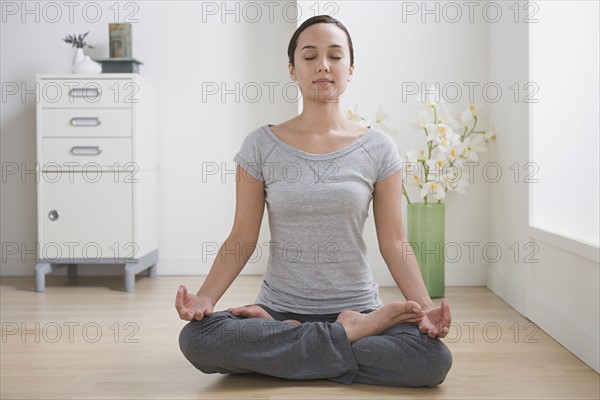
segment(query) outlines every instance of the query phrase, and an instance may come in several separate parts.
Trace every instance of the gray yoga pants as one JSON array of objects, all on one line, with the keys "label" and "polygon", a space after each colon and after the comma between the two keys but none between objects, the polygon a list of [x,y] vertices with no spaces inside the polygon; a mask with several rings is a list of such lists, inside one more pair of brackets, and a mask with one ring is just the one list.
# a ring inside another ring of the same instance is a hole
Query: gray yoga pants
[{"label": "gray yoga pants", "polygon": [[[356,383],[410,387],[435,387],[443,382],[452,364],[452,356],[446,345],[438,338],[433,339],[421,333],[415,324],[397,324],[379,335],[366,337],[349,344],[344,328],[336,322],[337,314],[319,315],[304,315],[276,312],[260,304],[275,320],[238,317],[224,311],[216,312],[211,316],[198,321],[191,321],[183,327],[179,337],[180,349],[191,364],[204,373],[220,373],[224,374],[255,373],[290,379],[325,379],[344,384]],[[299,326],[282,321],[293,319],[303,322]]]}]

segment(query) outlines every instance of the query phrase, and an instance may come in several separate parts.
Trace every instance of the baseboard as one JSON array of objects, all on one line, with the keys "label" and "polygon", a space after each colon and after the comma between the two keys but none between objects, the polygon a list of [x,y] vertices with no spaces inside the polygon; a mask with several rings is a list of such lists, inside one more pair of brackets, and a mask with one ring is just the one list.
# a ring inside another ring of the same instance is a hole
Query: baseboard
[{"label": "baseboard", "polygon": [[[157,266],[157,275],[182,276],[196,276],[207,275],[213,263],[213,258],[203,260],[197,257],[160,257]],[[445,273],[446,286],[486,286],[486,266],[470,265],[447,265]],[[21,263],[21,259],[8,257],[6,262],[2,263],[0,271],[0,276],[33,276],[34,262]],[[118,265],[86,265],[78,269],[78,274],[86,276],[122,275],[122,267]],[[372,268],[375,281],[383,287],[396,285],[385,265],[377,265]],[[265,267],[265,260],[258,260],[256,263],[248,262],[242,271],[241,275],[263,275]],[[66,275],[66,268],[52,273],[58,275]]]},{"label": "baseboard", "polygon": [[[157,275],[184,276],[199,276],[208,274],[214,261],[214,257],[207,257],[206,261],[197,257],[160,257],[157,266]],[[261,275],[264,273],[265,265],[265,260],[259,260],[256,262],[249,261],[241,272],[240,275]]]},{"label": "baseboard", "polygon": [[[445,273],[445,286],[485,286],[485,265],[462,265],[446,264]],[[396,285],[386,265],[373,265],[373,276],[378,285],[382,287],[394,287]]]},{"label": "baseboard", "polygon": [[572,353],[597,372],[600,373],[600,343],[599,339],[588,332],[582,329],[555,309],[541,298],[534,296],[527,296],[527,302],[528,318]]},{"label": "baseboard", "polygon": [[486,274],[486,286],[495,294],[521,314],[533,322],[559,343],[593,369],[600,374],[600,340],[579,327],[569,319],[563,315],[550,304],[539,297],[528,295],[525,289],[515,284],[494,269],[488,267]]},{"label": "baseboard", "polygon": [[485,271],[485,285],[495,294],[521,314],[526,316],[526,290],[510,281],[503,275],[497,272],[495,268],[488,266]]},{"label": "baseboard", "polygon": [[446,286],[485,286],[486,282],[486,269],[487,265],[460,265],[446,264],[445,273],[445,282]]}]

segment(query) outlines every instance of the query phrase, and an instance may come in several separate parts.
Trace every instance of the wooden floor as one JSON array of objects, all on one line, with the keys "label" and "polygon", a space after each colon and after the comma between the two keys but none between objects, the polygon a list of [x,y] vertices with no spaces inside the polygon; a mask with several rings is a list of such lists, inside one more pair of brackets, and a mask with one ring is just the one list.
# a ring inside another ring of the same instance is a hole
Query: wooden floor
[{"label": "wooden floor", "polygon": [[[234,376],[206,375],[194,369],[179,351],[177,338],[184,321],[179,320],[174,308],[174,296],[180,282],[196,291],[203,277],[137,277],[135,294],[122,292],[122,279],[118,277],[79,277],[70,281],[66,277],[49,276],[46,293],[34,293],[33,278],[1,278],[1,318],[2,326],[0,399],[270,399],[369,399],[392,398],[455,399],[600,399],[600,376],[576,357],[485,288],[448,288],[447,293],[453,312],[453,327],[445,341],[453,352],[454,364],[445,382],[435,389],[420,389],[338,384],[327,381],[290,381],[251,374]],[[260,283],[260,276],[242,276],[236,281],[218,305],[218,309],[254,302]],[[400,297],[397,289],[381,288],[384,303]]]}]

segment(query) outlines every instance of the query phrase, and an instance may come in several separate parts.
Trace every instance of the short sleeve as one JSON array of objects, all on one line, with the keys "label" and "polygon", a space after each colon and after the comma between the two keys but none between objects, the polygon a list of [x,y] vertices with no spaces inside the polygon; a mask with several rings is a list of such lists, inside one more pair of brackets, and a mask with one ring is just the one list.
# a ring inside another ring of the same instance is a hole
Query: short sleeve
[{"label": "short sleeve", "polygon": [[264,179],[262,171],[262,153],[258,139],[258,131],[253,131],[245,137],[239,150],[233,159],[238,164],[246,171],[255,178],[263,182],[264,182]]},{"label": "short sleeve", "polygon": [[390,176],[402,168],[402,162],[396,143],[388,134],[383,133],[380,135],[381,139],[380,146],[377,146],[379,151],[377,155],[378,165],[378,172],[376,182],[378,182]]}]

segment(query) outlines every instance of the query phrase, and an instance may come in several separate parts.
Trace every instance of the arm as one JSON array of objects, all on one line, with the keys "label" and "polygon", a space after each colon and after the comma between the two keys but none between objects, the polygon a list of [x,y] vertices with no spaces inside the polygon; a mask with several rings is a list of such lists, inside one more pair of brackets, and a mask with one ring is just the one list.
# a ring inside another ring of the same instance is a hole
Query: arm
[{"label": "arm", "polygon": [[442,307],[436,307],[430,297],[425,286],[415,255],[406,238],[402,221],[401,205],[402,189],[402,176],[400,170],[389,177],[375,184],[373,199],[373,209],[379,248],[392,276],[398,287],[406,299],[414,301],[421,305],[427,316],[420,325],[421,331],[435,336],[442,337],[446,335],[449,329],[451,319],[449,306],[447,300],[442,300]]},{"label": "arm", "polygon": [[196,295],[189,294],[184,286],[179,287],[176,300],[176,308],[183,320],[200,319],[211,314],[213,308],[241,271],[254,251],[259,234],[264,211],[265,198],[264,193],[264,184],[250,175],[238,165],[236,173],[236,206],[234,223],[231,232],[217,254],[210,271],[203,284]]}]

